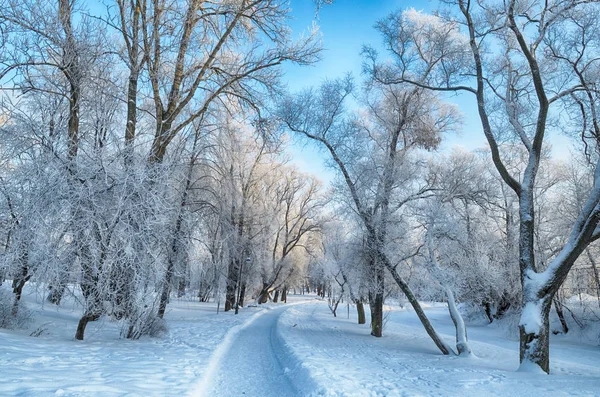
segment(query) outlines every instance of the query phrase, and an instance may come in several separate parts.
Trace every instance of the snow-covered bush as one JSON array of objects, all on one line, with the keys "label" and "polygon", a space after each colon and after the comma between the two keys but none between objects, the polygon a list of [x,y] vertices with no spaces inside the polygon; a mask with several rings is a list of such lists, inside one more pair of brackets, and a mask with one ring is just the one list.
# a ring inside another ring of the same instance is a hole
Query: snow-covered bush
[{"label": "snow-covered bush", "polygon": [[13,309],[15,302],[13,293],[0,287],[0,328],[11,329],[24,329],[29,325],[32,319],[32,313],[24,307],[23,303],[19,302],[19,308],[15,315],[13,315]]}]

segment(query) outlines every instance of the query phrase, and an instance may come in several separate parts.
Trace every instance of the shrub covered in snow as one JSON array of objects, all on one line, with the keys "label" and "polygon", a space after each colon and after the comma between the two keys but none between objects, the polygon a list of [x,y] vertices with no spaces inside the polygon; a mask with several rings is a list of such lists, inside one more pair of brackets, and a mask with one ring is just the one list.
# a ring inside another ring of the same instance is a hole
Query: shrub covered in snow
[{"label": "shrub covered in snow", "polygon": [[27,310],[23,303],[19,301],[19,308],[15,315],[13,315],[14,299],[14,295],[8,290],[0,288],[0,328],[12,329],[21,328],[25,328],[30,324],[32,317],[31,311]]}]

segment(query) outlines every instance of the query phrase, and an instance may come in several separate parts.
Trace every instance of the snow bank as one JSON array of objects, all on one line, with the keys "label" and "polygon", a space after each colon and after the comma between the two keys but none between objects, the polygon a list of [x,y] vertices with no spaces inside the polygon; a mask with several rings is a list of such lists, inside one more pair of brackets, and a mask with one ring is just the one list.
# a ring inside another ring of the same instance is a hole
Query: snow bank
[{"label": "snow bank", "polygon": [[[74,341],[74,335],[81,312],[80,308],[69,298],[59,307],[44,303],[44,296],[30,289],[24,298],[28,307],[34,314],[35,321],[25,330],[12,330],[0,329],[0,396],[124,396],[151,396],[186,395],[193,384],[207,371],[211,370],[211,359],[232,327],[239,327],[257,312],[253,309],[243,309],[237,317],[231,313],[216,313],[216,304],[199,303],[194,300],[175,299],[169,304],[166,318],[169,329],[168,334],[160,338],[145,338],[135,341],[120,338],[120,323],[104,318],[89,324],[85,341]],[[29,336],[35,330],[41,330],[38,337]]]}]

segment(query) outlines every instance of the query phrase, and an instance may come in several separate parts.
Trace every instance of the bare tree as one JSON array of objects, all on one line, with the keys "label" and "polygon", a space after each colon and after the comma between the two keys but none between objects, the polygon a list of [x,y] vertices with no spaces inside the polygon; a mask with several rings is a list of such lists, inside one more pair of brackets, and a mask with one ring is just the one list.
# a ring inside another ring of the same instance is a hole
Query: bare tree
[{"label": "bare tree", "polygon": [[[435,99],[418,89],[408,90],[382,89],[376,101],[367,101],[373,122],[361,124],[352,118],[346,116],[344,102],[353,90],[352,80],[348,77],[346,79],[326,82],[316,91],[309,90],[285,102],[281,109],[282,120],[289,129],[316,142],[328,151],[348,190],[351,205],[364,227],[367,255],[374,282],[370,292],[372,335],[381,337],[383,320],[384,272],[387,268],[415,309],[426,330],[443,353],[448,355],[450,350],[434,330],[409,286],[402,278],[386,252],[387,244],[388,223],[393,215],[407,203],[427,195],[429,188],[422,186],[400,199],[396,196],[399,188],[410,186],[410,178],[402,179],[412,173],[402,166],[408,164],[408,154],[412,147],[435,147],[439,141],[439,134],[453,125],[457,120],[447,108],[439,108]],[[374,163],[367,163],[371,159],[375,159]]]},{"label": "bare tree", "polygon": [[[278,74],[276,67],[286,61],[302,64],[308,64],[318,59],[319,48],[315,40],[314,32],[298,42],[291,42],[285,20],[289,10],[285,2],[269,0],[242,0],[229,2],[211,3],[195,0],[182,4],[174,4],[161,0],[153,0],[147,8],[142,7],[141,15],[144,49],[155,109],[156,127],[149,160],[153,162],[161,162],[165,155],[167,147],[178,133],[206,114],[212,103],[227,96],[255,108],[261,103],[256,91],[261,87],[274,88]],[[180,26],[178,30],[171,29],[171,25]],[[262,34],[267,40],[258,38]]]},{"label": "bare tree", "polygon": [[262,288],[259,294],[259,303],[266,303],[270,292],[279,288],[286,284],[287,279],[294,270],[290,263],[290,254],[300,249],[309,250],[309,237],[320,230],[322,222],[319,216],[325,202],[319,195],[319,182],[296,171],[287,167],[281,169],[281,174],[273,176],[280,181],[274,187],[275,219],[274,217],[275,229],[269,263],[262,268]]}]

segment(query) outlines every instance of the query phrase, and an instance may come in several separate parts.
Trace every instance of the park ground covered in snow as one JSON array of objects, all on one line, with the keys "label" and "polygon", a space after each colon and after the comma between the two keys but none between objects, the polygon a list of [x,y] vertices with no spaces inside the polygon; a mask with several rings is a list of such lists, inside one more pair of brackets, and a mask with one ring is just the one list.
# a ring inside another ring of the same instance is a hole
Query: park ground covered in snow
[{"label": "park ground covered in snow", "polygon": [[[166,317],[168,330],[163,336],[132,341],[122,338],[120,323],[102,319],[91,324],[85,341],[76,341],[73,336],[81,312],[74,301],[65,301],[60,308],[43,303],[42,295],[31,289],[25,299],[33,320],[22,330],[0,330],[0,396],[184,396],[285,396],[289,395],[362,396],[562,396],[596,396],[600,394],[600,349],[598,341],[581,332],[554,336],[551,345],[551,376],[518,372],[518,341],[505,327],[471,322],[468,335],[476,357],[442,356],[426,335],[413,312],[398,305],[386,307],[386,325],[383,338],[372,338],[368,325],[357,325],[354,310],[340,307],[337,318],[333,317],[326,302],[311,295],[291,296],[287,304],[273,304],[243,308],[239,314],[216,312],[216,303],[197,303],[191,299],[173,300]],[[438,330],[452,345],[454,329],[444,304],[427,305],[427,313]]]}]

